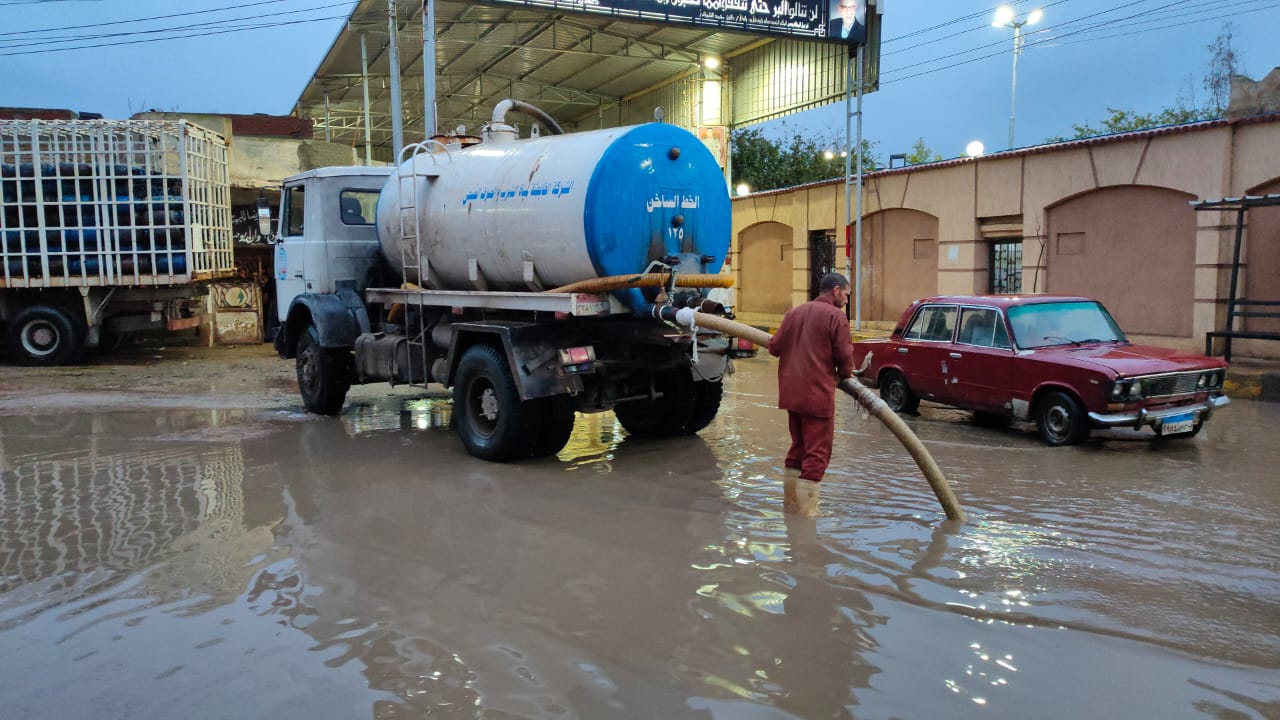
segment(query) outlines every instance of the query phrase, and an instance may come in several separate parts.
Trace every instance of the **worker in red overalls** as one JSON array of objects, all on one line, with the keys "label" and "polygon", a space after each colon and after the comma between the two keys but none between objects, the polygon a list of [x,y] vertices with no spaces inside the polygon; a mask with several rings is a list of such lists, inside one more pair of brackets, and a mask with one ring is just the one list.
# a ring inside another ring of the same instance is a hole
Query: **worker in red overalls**
[{"label": "worker in red overalls", "polygon": [[784,510],[812,518],[818,516],[819,488],[830,460],[834,429],[834,398],[837,381],[853,376],[853,350],[848,321],[843,311],[850,291],[850,282],[842,274],[830,273],[821,279],[818,298],[788,311],[768,347],[770,354],[779,358],[779,408],[787,410],[792,443],[785,459]]}]

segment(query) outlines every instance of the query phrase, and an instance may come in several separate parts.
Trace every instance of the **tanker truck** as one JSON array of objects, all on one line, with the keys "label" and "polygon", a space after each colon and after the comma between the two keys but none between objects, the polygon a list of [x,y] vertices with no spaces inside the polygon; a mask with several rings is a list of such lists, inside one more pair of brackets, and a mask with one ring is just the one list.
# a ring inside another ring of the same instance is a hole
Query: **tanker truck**
[{"label": "tanker truck", "polygon": [[[730,203],[723,175],[710,151],[689,131],[662,122],[567,134],[537,107],[509,99],[499,104],[475,143],[459,137],[405,147],[395,167],[336,167],[316,169],[288,178],[283,183],[275,266],[280,326],[274,343],[281,356],[294,359],[302,402],[312,413],[337,414],[352,384],[378,382],[451,387],[454,427],[469,454],[486,460],[507,461],[556,453],[567,443],[577,413],[612,411],[629,434],[653,438],[697,433],[715,418],[732,358],[755,353],[753,348],[721,334],[675,324],[677,312],[725,313],[707,294],[729,251]],[[549,130],[522,138],[506,116],[512,110],[532,116]]]},{"label": "tanker truck", "polygon": [[0,120],[0,317],[9,354],[22,365],[60,365],[75,361],[85,349],[101,345],[104,338],[141,330],[177,331],[199,327],[210,280],[235,276],[226,142],[220,135],[183,121],[35,120]]}]

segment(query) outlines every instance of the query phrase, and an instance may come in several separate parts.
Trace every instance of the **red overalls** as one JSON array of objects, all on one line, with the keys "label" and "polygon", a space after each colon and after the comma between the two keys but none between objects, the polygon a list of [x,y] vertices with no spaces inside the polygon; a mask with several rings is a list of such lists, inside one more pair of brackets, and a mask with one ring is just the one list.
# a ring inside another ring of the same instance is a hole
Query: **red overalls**
[{"label": "red overalls", "polygon": [[787,410],[792,443],[785,460],[786,467],[799,469],[801,478],[817,482],[822,480],[830,459],[834,428],[834,395],[837,379],[852,376],[853,351],[848,321],[843,312],[827,297],[820,296],[814,300],[789,310],[768,347],[770,354],[779,358],[779,408]]}]

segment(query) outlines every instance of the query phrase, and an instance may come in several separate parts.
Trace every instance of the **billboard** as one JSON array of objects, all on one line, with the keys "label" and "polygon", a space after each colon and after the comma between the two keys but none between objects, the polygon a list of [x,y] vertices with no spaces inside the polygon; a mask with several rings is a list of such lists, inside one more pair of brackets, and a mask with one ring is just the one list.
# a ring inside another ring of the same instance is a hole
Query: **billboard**
[{"label": "billboard", "polygon": [[477,0],[485,5],[518,6],[563,12],[602,15],[659,23],[679,24],[747,33],[830,41],[854,45],[866,42],[866,28],[867,0]]}]

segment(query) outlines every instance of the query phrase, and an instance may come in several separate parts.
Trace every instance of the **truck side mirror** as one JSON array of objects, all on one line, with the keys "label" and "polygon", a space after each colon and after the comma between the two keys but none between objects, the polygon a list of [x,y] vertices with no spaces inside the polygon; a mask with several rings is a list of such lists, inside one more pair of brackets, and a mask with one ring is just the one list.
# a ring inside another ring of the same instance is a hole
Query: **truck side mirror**
[{"label": "truck side mirror", "polygon": [[272,233],[270,207],[266,198],[258,198],[257,203],[258,227],[259,234],[264,238],[270,238]]}]

